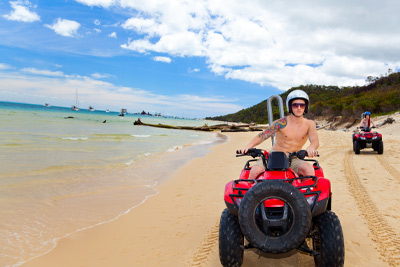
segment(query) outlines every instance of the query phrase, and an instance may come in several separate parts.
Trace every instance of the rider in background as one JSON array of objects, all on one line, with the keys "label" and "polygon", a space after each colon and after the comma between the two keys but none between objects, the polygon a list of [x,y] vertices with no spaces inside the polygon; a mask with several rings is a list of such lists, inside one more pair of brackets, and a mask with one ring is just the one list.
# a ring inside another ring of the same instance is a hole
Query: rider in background
[{"label": "rider in background", "polygon": [[[313,157],[318,155],[317,149],[319,146],[319,141],[316,129],[316,125],[314,121],[304,118],[303,115],[308,112],[309,102],[309,97],[303,90],[293,90],[288,96],[286,100],[286,104],[289,115],[275,121],[262,132],[256,136],[242,149],[238,152],[243,154],[247,152],[249,148],[252,148],[260,144],[267,139],[276,134],[276,141],[272,148],[272,151],[281,151],[287,153],[295,152],[301,150],[307,141],[308,139],[311,143],[306,149],[309,157]],[[315,174],[312,164],[297,158],[293,158],[290,167],[300,176],[311,176]],[[249,179],[254,179],[263,172],[266,170],[261,159],[261,157],[252,167],[250,172]]]},{"label": "rider in background", "polygon": [[357,129],[361,128],[361,130],[363,130],[367,128],[369,129],[371,127],[371,123],[373,127],[377,128],[377,127],[374,123],[371,117],[371,113],[368,111],[367,111],[363,114],[363,118],[357,128]]}]

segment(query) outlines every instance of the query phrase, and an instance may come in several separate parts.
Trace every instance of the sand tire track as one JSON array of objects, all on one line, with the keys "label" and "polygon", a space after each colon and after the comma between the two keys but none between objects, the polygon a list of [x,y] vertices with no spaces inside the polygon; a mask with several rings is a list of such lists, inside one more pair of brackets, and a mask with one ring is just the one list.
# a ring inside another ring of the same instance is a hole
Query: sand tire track
[{"label": "sand tire track", "polygon": [[325,154],[320,155],[319,158],[315,158],[319,161],[328,160],[326,159],[330,158],[335,154],[340,153],[336,150],[338,149],[329,149],[331,150],[327,150],[323,152]]},{"label": "sand tire track", "polygon": [[204,266],[204,264],[207,259],[207,258],[212,251],[213,246],[214,246],[218,243],[219,231],[219,222],[218,220],[217,224],[210,229],[207,235],[195,253],[192,259],[187,265],[188,266]]},{"label": "sand tire track", "polygon": [[380,155],[376,155],[376,158],[381,165],[399,182],[400,182],[400,172],[398,171],[393,167]]},{"label": "sand tire track", "polygon": [[390,226],[371,199],[366,189],[361,182],[354,168],[352,157],[353,157],[352,151],[348,151],[344,159],[345,173],[346,178],[349,185],[350,191],[367,223],[368,227],[371,232],[372,240],[377,243],[377,248],[385,262],[388,262],[390,266],[400,266],[400,238]]},{"label": "sand tire track", "polygon": [[[301,267],[312,266],[314,265],[314,257],[310,255],[299,251],[296,255],[297,257],[296,264],[297,262],[297,267]],[[309,247],[312,248],[312,240],[309,238],[307,238],[306,241]]]}]

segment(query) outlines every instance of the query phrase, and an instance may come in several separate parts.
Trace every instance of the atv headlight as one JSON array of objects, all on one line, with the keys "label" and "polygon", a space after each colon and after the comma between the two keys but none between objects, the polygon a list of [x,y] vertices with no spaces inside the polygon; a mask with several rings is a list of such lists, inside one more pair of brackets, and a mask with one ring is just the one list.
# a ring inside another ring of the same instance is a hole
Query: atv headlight
[{"label": "atv headlight", "polygon": [[316,198],[316,195],[310,195],[306,196],[307,201],[310,206],[311,206],[313,205]]},{"label": "atv headlight", "polygon": [[360,137],[361,140],[365,140],[367,138],[363,137]]},{"label": "atv headlight", "polygon": [[374,140],[378,138],[378,137],[379,136],[375,136],[371,138]]}]

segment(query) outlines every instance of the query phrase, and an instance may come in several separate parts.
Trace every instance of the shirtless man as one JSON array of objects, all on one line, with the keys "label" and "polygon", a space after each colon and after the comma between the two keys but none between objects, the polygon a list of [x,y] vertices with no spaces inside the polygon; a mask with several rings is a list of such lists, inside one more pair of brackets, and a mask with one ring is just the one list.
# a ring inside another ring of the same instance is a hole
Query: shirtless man
[{"label": "shirtless man", "polygon": [[[290,115],[275,121],[264,131],[253,138],[245,148],[238,151],[241,153],[246,153],[249,148],[252,148],[260,144],[267,139],[276,134],[276,141],[272,148],[272,151],[280,151],[288,153],[295,152],[301,150],[309,138],[310,144],[306,149],[309,157],[317,156],[317,149],[319,146],[319,141],[316,129],[316,125],[314,121],[306,119],[302,116],[308,111],[309,101],[308,95],[303,90],[294,90],[287,96],[286,104]],[[291,162],[291,168],[300,176],[306,176],[315,175],[313,167],[309,162],[295,158]],[[260,158],[253,166],[250,172],[249,179],[254,179],[261,173],[266,171]]]}]

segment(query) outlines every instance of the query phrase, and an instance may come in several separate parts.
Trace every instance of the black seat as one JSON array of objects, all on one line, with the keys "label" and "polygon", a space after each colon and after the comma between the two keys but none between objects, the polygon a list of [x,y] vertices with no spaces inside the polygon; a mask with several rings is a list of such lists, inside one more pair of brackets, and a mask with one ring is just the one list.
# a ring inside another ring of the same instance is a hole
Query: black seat
[{"label": "black seat", "polygon": [[282,152],[275,151],[270,153],[268,159],[267,170],[281,170],[281,171],[285,170],[289,168],[289,162],[286,153]]}]

